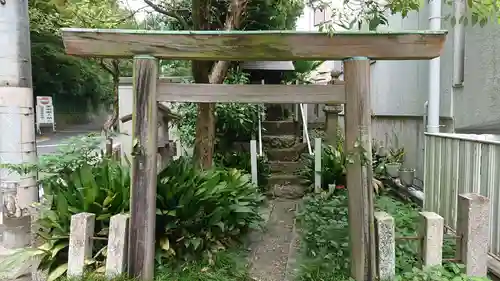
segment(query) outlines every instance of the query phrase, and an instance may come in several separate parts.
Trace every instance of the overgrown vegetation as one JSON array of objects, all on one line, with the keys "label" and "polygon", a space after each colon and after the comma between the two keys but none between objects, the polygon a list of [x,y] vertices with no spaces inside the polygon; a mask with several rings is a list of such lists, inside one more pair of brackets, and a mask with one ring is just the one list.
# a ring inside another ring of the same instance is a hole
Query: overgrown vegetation
[{"label": "overgrown vegetation", "polygon": [[[257,125],[259,116],[264,109],[262,105],[252,104],[231,103],[215,104],[215,114],[216,118],[215,129],[215,146],[214,163],[219,166],[239,169],[251,174],[250,152],[249,154],[248,145],[251,139],[256,138],[258,131]],[[196,103],[180,103],[176,109],[179,115],[184,117],[177,124],[179,137],[182,143],[187,147],[193,147],[195,144],[196,121],[198,112]],[[270,172],[269,163],[266,156],[258,157],[258,181],[261,188],[265,189]],[[238,70],[232,70],[224,82],[227,84],[245,84],[249,82],[248,75]]]},{"label": "overgrown vegetation", "polygon": [[[305,198],[302,209],[299,214],[299,223],[301,227],[302,243],[302,256],[300,272],[298,280],[302,281],[323,280],[350,280],[348,217],[347,194],[346,189],[333,189],[318,195],[311,195]],[[462,275],[461,266],[452,263],[448,263],[441,267],[423,271],[416,269],[421,267],[417,252],[419,248],[418,242],[409,240],[396,241],[396,271],[398,280],[418,281],[431,280],[473,280]],[[376,197],[376,209],[387,212],[395,218],[396,237],[416,236],[418,231],[418,217],[419,208],[415,205],[399,201],[387,194]],[[451,258],[454,254],[454,239],[445,239],[443,254],[444,258]]]},{"label": "overgrown vegetation", "polygon": [[[216,252],[236,245],[247,231],[261,226],[262,219],[259,212],[259,208],[264,198],[258,188],[251,183],[248,175],[236,169],[217,167],[207,170],[199,170],[192,163],[191,159],[180,158],[170,163],[158,176],[156,223],[156,261],[159,265],[171,266],[173,261],[184,262],[202,259],[213,263]],[[110,218],[114,215],[129,212],[130,188],[129,168],[98,153],[98,136],[78,140],[55,155],[42,158],[40,165],[18,167],[16,171],[25,172],[35,169],[46,172],[43,182],[44,198],[39,206],[40,218],[36,223],[37,233],[44,242],[41,247],[34,249],[24,249],[2,263],[0,272],[35,255],[43,258],[39,268],[49,270],[49,281],[55,280],[62,276],[67,269],[69,233],[71,216],[83,212],[90,212],[96,214],[95,236],[104,238],[108,236]],[[103,264],[107,250],[105,241],[95,240],[93,244],[92,259],[88,261],[89,267],[92,271],[100,272],[104,270]],[[79,142],[87,143],[91,144],[77,146]]]},{"label": "overgrown vegetation", "polygon": [[[154,281],[241,281],[252,281],[248,276],[246,265],[246,253],[241,249],[233,249],[231,250],[222,250],[216,253],[212,263],[207,260],[197,260],[185,262],[176,262],[175,260],[157,267]],[[110,280],[101,274],[93,272],[89,272],[81,278],[61,278],[61,281],[135,281],[137,280],[122,276],[116,277]]]},{"label": "overgrown vegetation", "polygon": [[[342,133],[338,131],[337,136],[337,142],[335,147],[325,144],[322,145],[321,168],[322,190],[329,190],[329,185],[338,185],[345,186],[346,182],[346,165],[349,159],[344,150],[344,137]],[[372,140],[372,167],[375,178],[380,179],[386,177],[386,164],[395,162],[402,163],[405,153],[404,148],[384,148],[377,140]],[[305,154],[301,159],[304,167],[299,171],[299,175],[308,186],[312,187],[315,179],[315,162],[314,155]],[[380,182],[377,179],[374,183],[374,188],[378,191]]]}]

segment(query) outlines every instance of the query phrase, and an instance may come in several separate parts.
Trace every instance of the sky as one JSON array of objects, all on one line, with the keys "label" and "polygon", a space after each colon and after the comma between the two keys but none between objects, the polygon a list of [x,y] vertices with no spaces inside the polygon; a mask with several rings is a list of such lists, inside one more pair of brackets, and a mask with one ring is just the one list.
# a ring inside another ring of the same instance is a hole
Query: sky
[{"label": "sky", "polygon": [[[136,16],[137,20],[143,20],[146,14],[145,10],[146,11],[151,11],[151,7],[150,9],[149,7],[145,9],[143,8],[148,6],[145,4],[143,0],[121,0],[122,4],[123,5],[124,5],[128,8],[134,10],[143,9],[142,11],[137,13]],[[306,12],[298,19],[297,26],[297,30],[309,31],[310,30],[312,26],[312,21],[311,23],[312,18],[309,18],[312,16],[313,12],[309,11],[309,9],[306,9]]]},{"label": "sky", "polygon": [[[140,9],[149,10],[149,11],[152,9],[145,9],[143,8],[148,6],[142,1],[144,0],[121,0],[122,4],[123,5],[128,8],[132,10],[136,10]],[[136,14],[136,18],[141,21],[144,17],[146,13],[141,11]]]}]

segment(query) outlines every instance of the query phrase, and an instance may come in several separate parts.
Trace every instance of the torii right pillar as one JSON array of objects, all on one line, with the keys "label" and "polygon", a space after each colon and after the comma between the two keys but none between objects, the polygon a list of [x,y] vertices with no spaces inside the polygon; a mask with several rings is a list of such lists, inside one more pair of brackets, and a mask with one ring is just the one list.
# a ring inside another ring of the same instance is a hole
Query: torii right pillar
[{"label": "torii right pillar", "polygon": [[376,280],[375,271],[376,266],[373,207],[372,171],[371,158],[371,113],[370,90],[370,59],[365,57],[355,57],[344,60],[344,75],[346,96],[345,113],[345,152],[348,158],[347,169],[348,208],[351,255],[351,276],[357,281]]}]

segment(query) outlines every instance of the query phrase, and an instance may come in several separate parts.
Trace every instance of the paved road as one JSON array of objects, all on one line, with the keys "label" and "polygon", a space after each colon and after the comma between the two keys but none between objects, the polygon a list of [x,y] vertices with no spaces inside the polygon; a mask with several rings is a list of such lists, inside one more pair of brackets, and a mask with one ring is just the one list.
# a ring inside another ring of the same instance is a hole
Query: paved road
[{"label": "paved road", "polygon": [[43,136],[37,136],[36,145],[37,143],[37,151],[38,155],[42,155],[49,154],[56,152],[58,148],[63,146],[65,142],[70,138],[80,136],[85,136],[93,132],[99,132],[95,131],[88,130],[90,131],[62,131],[54,133],[42,135]]}]

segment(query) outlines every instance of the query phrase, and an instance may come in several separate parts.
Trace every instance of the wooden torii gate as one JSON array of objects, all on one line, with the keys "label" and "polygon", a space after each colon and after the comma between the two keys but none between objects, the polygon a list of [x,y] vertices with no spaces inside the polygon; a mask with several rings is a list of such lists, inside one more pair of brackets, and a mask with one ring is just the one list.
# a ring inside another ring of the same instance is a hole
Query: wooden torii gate
[{"label": "wooden torii gate", "polygon": [[[131,209],[129,244],[129,274],[145,280],[152,280],[154,271],[156,178],[157,102],[191,102],[290,103],[345,104],[345,150],[350,156],[350,162],[347,167],[347,176],[351,257],[351,275],[356,280],[372,280],[375,264],[373,212],[373,191],[371,187],[371,139],[370,76],[370,60],[425,60],[440,56],[447,31],[365,32],[337,32],[333,34],[314,32],[274,31],[165,31],[73,29],[62,29],[66,52],[71,55],[107,58],[134,58],[134,82],[133,143]],[[245,61],[250,60],[344,60],[344,84],[324,85],[237,85],[203,84],[172,84],[159,82],[158,59],[211,60]]]}]

